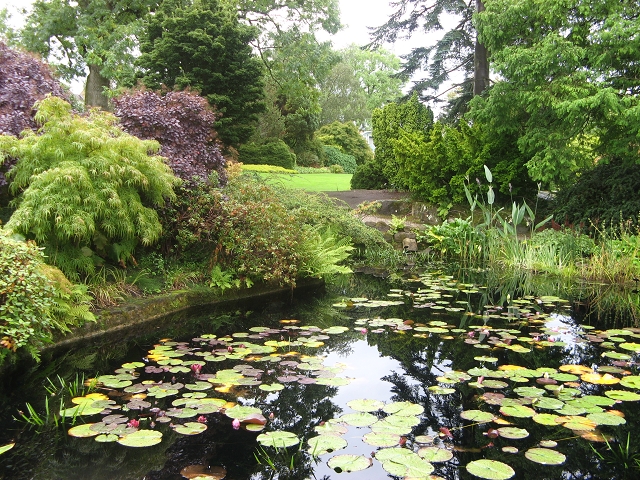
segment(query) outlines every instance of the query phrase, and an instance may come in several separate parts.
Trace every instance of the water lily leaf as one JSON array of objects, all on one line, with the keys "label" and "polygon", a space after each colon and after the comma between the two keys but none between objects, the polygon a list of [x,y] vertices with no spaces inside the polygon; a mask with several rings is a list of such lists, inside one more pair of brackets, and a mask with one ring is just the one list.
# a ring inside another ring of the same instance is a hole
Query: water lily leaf
[{"label": "water lily leaf", "polygon": [[541,397],[546,394],[545,390],[540,388],[534,387],[518,387],[514,389],[514,393],[518,394],[520,396],[533,398],[537,397]]},{"label": "water lily leaf", "polygon": [[158,444],[162,441],[162,433],[155,430],[148,430],[144,429],[142,430],[138,430],[121,437],[118,441],[119,444],[130,447],[143,447],[152,446]]},{"label": "water lily leaf", "polygon": [[420,405],[405,401],[401,402],[395,402],[388,404],[383,407],[383,411],[389,414],[393,414],[403,416],[413,416],[422,414],[425,408]]},{"label": "water lily leaf", "polygon": [[486,379],[482,382],[481,386],[487,388],[500,389],[507,388],[509,385],[505,382],[497,380],[487,379]]},{"label": "water lily leaf", "polygon": [[624,378],[620,381],[620,385],[630,388],[636,389],[640,389],[640,376],[636,375],[631,375],[633,376],[628,376]]},{"label": "water lily leaf", "polygon": [[272,392],[279,391],[284,389],[284,385],[277,383],[273,383],[275,384],[261,384],[258,389],[268,392]]},{"label": "water lily leaf", "polygon": [[111,433],[107,434],[102,434],[98,435],[95,437],[95,441],[99,443],[113,443],[118,441],[120,437],[116,434]]},{"label": "water lily leaf", "polygon": [[556,426],[559,422],[556,420],[560,417],[558,415],[548,414],[545,413],[541,414],[537,414],[532,417],[532,420],[539,424],[551,426]]},{"label": "water lily leaf", "polygon": [[323,333],[332,335],[341,334],[348,331],[349,329],[348,327],[342,326],[333,326],[323,330]]},{"label": "water lily leaf", "polygon": [[308,446],[307,451],[313,456],[318,456],[345,448],[348,443],[344,438],[336,435],[326,434],[328,435],[321,435],[310,438],[307,442]]},{"label": "water lily leaf", "polygon": [[480,423],[484,423],[493,421],[495,417],[492,413],[479,410],[466,410],[460,413],[461,418],[474,422]]},{"label": "water lily leaf", "polygon": [[372,463],[372,459],[358,455],[338,455],[331,458],[327,463],[329,467],[338,473],[346,472],[348,473],[363,470],[370,467]]},{"label": "water lily leaf", "polygon": [[[423,478],[430,474],[434,469],[433,465],[427,461],[423,459],[413,452],[409,451],[408,455],[404,455],[382,460],[382,466],[389,474],[401,477],[414,477]],[[379,459],[376,453],[376,458]]]},{"label": "water lily leaf", "polygon": [[87,402],[76,406],[61,410],[59,413],[61,417],[68,418],[72,418],[76,416],[89,415],[95,415],[102,412],[104,409],[104,407],[93,407],[92,404]]},{"label": "water lily leaf", "polygon": [[593,373],[593,370],[589,367],[582,365],[570,364],[566,364],[568,365],[563,365],[559,367],[560,371],[577,375],[581,375],[586,374]]},{"label": "water lily leaf", "polygon": [[131,375],[127,376],[119,375],[103,375],[96,378],[96,381],[103,384],[105,387],[117,389],[127,387],[133,384],[131,380],[137,378]]},{"label": "water lily leaf", "polygon": [[640,394],[633,392],[626,391],[620,390],[614,390],[605,392],[606,396],[617,401],[640,401]]},{"label": "water lily leaf", "polygon": [[384,447],[391,447],[399,444],[400,442],[401,436],[397,434],[392,433],[378,432],[371,432],[363,435],[363,441],[368,444],[373,446]]},{"label": "water lily leaf", "polygon": [[260,443],[265,446],[270,446],[276,448],[284,448],[296,445],[300,443],[299,438],[294,434],[290,432],[282,431],[273,431],[258,435],[257,440]]},{"label": "water lily leaf", "polygon": [[83,424],[75,426],[69,429],[68,432],[69,435],[74,437],[85,438],[97,436],[99,433],[90,428],[95,424],[91,423]]},{"label": "water lily leaf", "polygon": [[519,453],[519,449],[515,447],[511,446],[506,446],[501,449],[504,453],[516,454]]},{"label": "water lily leaf", "polygon": [[316,432],[322,435],[341,435],[348,432],[348,428],[344,426],[337,423],[329,422],[325,422],[324,424],[316,426],[314,429]]},{"label": "water lily leaf", "polygon": [[473,358],[477,361],[484,362],[495,363],[499,361],[499,359],[495,357],[485,356],[479,356]]},{"label": "water lily leaf", "polygon": [[511,439],[521,439],[529,437],[529,433],[526,429],[514,427],[502,427],[497,429],[500,436],[504,438]]},{"label": "water lily leaf", "polygon": [[618,345],[619,347],[625,350],[631,351],[635,353],[640,353],[640,344],[638,343],[622,343]]},{"label": "water lily leaf", "polygon": [[194,435],[199,434],[203,432],[207,429],[207,425],[203,423],[195,422],[186,422],[188,423],[177,425],[175,427],[175,432],[185,435]]},{"label": "water lily leaf", "polygon": [[173,386],[175,385],[167,384],[166,388],[159,386],[154,386],[148,389],[147,393],[149,396],[153,396],[158,399],[163,398],[170,396],[177,395],[180,391]]},{"label": "water lily leaf", "polygon": [[104,400],[108,400],[110,398],[106,395],[101,393],[91,393],[82,397],[76,397],[72,398],[71,402],[77,405],[86,404],[90,404],[96,401]]},{"label": "water lily leaf", "polygon": [[611,374],[606,373],[602,375],[598,373],[584,373],[580,378],[585,382],[600,385],[611,385],[619,383],[620,379],[611,375]]},{"label": "water lily leaf", "polygon": [[248,406],[235,405],[234,407],[226,409],[224,413],[228,417],[233,419],[237,419],[242,422],[247,418],[249,418],[257,414],[262,415],[262,412],[259,408]]},{"label": "water lily leaf", "polygon": [[364,427],[372,425],[379,420],[377,417],[369,413],[365,412],[359,412],[357,413],[351,413],[345,414],[339,417],[338,420],[352,426],[360,427]]},{"label": "water lily leaf", "polygon": [[528,418],[532,417],[536,414],[535,410],[523,405],[504,406],[504,404],[500,409],[500,413],[505,416],[510,416],[520,418]]},{"label": "water lily leaf", "polygon": [[558,410],[565,406],[564,402],[555,398],[545,397],[535,399],[534,406],[539,409]]},{"label": "water lily leaf", "polygon": [[482,459],[480,460],[473,461],[466,465],[467,471],[471,474],[480,478],[492,480],[506,480],[513,477],[515,475],[515,471],[507,464],[493,460]]},{"label": "water lily leaf", "polygon": [[453,388],[447,388],[436,385],[428,387],[428,389],[432,394],[439,395],[446,395],[450,394],[455,393],[456,390]]},{"label": "water lily leaf", "polygon": [[348,402],[347,405],[352,409],[356,411],[363,412],[371,412],[376,411],[384,407],[384,403],[378,400],[364,399],[357,399]]},{"label": "water lily leaf", "polygon": [[537,463],[545,465],[559,465],[565,462],[566,456],[559,452],[546,448],[531,448],[525,452],[525,457],[530,460]]},{"label": "water lily leaf", "polygon": [[189,384],[185,384],[185,388],[192,391],[204,391],[209,389],[212,388],[211,382],[197,381],[195,383]]},{"label": "water lily leaf", "polygon": [[420,457],[427,461],[431,463],[445,462],[450,460],[453,456],[453,452],[447,449],[436,447],[422,447],[417,452]]},{"label": "water lily leaf", "polygon": [[567,416],[563,417],[558,417],[557,422],[562,424],[565,427],[571,430],[578,431],[590,431],[596,429],[596,423],[584,417],[580,416]]},{"label": "water lily leaf", "polygon": [[[407,420],[401,423],[394,420],[394,423],[387,421],[388,417],[386,419],[382,419],[371,425],[371,430],[378,433],[391,433],[399,435],[404,435],[409,434],[414,426],[420,422],[416,417],[398,417],[398,419]],[[411,421],[415,419],[415,422]]]},{"label": "water lily leaf", "polygon": [[603,412],[605,413],[596,413],[588,414],[587,418],[592,421],[598,425],[604,425],[615,426],[625,424],[626,422],[625,418],[614,414]]}]

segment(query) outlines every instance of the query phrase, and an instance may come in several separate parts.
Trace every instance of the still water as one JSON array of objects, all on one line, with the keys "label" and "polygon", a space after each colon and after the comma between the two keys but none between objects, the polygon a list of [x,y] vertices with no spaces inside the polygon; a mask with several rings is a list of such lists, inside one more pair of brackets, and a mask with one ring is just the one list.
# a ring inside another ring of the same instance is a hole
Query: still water
[{"label": "still water", "polygon": [[[637,368],[640,332],[631,313],[618,309],[609,317],[578,290],[517,282],[511,287],[432,273],[392,282],[364,275],[345,276],[325,292],[287,300],[238,305],[229,310],[183,312],[149,328],[47,356],[40,365],[20,365],[2,379],[0,446],[15,442],[15,447],[0,456],[0,479],[174,479],[189,478],[264,479],[521,478],[525,479],[640,478],[637,462],[640,379]],[[68,435],[70,417],[64,425],[31,426],[13,419],[30,404],[43,417],[46,397],[51,411],[65,410],[75,421],[77,437]],[[69,393],[69,385],[75,379],[100,379],[96,389]],[[268,439],[285,431],[293,445],[275,449]],[[83,401],[97,411],[77,411]],[[323,442],[338,438],[324,453]]]}]

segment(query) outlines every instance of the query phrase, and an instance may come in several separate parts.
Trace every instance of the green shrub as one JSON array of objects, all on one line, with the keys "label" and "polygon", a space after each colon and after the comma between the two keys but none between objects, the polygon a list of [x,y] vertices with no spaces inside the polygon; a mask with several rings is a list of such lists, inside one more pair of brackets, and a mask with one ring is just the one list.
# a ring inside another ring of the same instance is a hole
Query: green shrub
[{"label": "green shrub", "polygon": [[550,245],[557,251],[560,256],[569,258],[573,261],[578,259],[592,256],[597,250],[595,241],[587,235],[568,229],[555,230],[553,229],[546,229],[539,232],[535,232],[527,242],[532,248],[538,248]]},{"label": "green shrub", "polygon": [[93,110],[86,118],[73,114],[68,103],[57,97],[48,97],[37,104],[36,120],[41,126],[39,134],[27,133],[21,138],[0,135],[0,156],[9,154],[19,160],[9,173],[11,191],[20,194],[15,201],[17,207],[5,227],[37,242],[44,247],[49,261],[59,267],[71,280],[93,272],[96,265],[108,258],[123,264],[130,259],[136,244],[151,245],[160,238],[161,228],[155,207],[164,203],[165,199],[174,197],[173,186],[180,182],[160,157],[149,155],[160,147],[156,141],[144,141],[123,132],[117,125],[117,119],[109,113]]},{"label": "green shrub", "polygon": [[[342,167],[343,171],[339,173],[347,173],[351,174],[355,173],[357,166],[355,156],[343,153],[339,148],[332,146],[325,146],[324,148],[327,158],[326,165],[329,166],[337,165]],[[331,173],[337,173],[336,171]]]},{"label": "green shrub", "polygon": [[324,166],[319,157],[316,153],[309,151],[305,151],[297,154],[297,164],[304,167],[311,167],[315,168]]},{"label": "green shrub", "polygon": [[351,189],[383,189],[388,187],[388,181],[375,161],[371,161],[358,166],[351,180]]},{"label": "green shrub", "polygon": [[[337,149],[345,154],[353,156],[358,166],[373,159],[373,153],[367,142],[362,136],[355,125],[350,122],[340,123],[342,122],[334,122],[328,125],[325,125],[316,131],[316,138],[325,145],[337,147]],[[346,173],[354,173],[348,171],[345,167]]]},{"label": "green shrub", "polygon": [[554,207],[554,218],[561,223],[566,222],[593,232],[595,227],[600,230],[611,229],[616,230],[637,225],[640,211],[640,165],[611,160],[609,163],[600,163],[592,169],[583,173],[574,185],[563,189],[558,193],[553,203]]},{"label": "green shrub", "polygon": [[68,281],[60,270],[45,264],[41,249],[33,242],[26,242],[10,237],[8,231],[0,229],[0,364],[8,354],[22,348],[28,351],[34,358],[38,358],[38,351],[46,343],[50,342],[55,331],[68,332],[70,326],[80,324],[85,321],[93,321],[94,317],[89,311],[89,299],[83,286],[75,285]]},{"label": "green shrub", "polygon": [[448,259],[469,260],[480,250],[481,240],[481,236],[473,225],[470,219],[455,218],[440,225],[428,226],[423,232],[418,232],[417,237],[418,242],[424,246],[428,247],[442,258]]},{"label": "green shrub", "polygon": [[249,143],[243,145],[238,149],[239,157],[239,161],[244,164],[261,165],[270,165],[279,166],[290,170],[294,168],[296,163],[296,156],[289,148],[283,140],[275,139],[263,144]]}]

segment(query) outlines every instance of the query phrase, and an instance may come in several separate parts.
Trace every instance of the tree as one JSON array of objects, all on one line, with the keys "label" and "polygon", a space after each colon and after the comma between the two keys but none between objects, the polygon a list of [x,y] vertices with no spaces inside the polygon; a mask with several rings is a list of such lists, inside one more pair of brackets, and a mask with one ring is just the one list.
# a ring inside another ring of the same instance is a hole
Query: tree
[{"label": "tree", "polygon": [[[35,112],[34,104],[48,95],[53,95],[67,99],[68,97],[59,81],[55,78],[50,68],[34,55],[10,48],[0,41],[0,106],[0,135],[19,135],[24,129],[35,129],[37,125],[33,117]],[[15,163],[15,159],[6,159],[0,169],[0,188],[3,192],[2,197],[6,194],[5,190],[7,185],[5,174]]]},{"label": "tree", "polygon": [[497,133],[517,136],[519,150],[527,159],[527,168],[531,179],[553,186],[571,181],[576,171],[598,160],[618,159],[637,163],[640,133],[640,38],[638,26],[640,7],[637,2],[613,0],[566,0],[560,3],[549,0],[527,0],[515,3],[508,0],[495,0],[488,3],[486,11],[478,15],[477,24],[482,39],[489,49],[495,69],[502,79],[491,88],[486,99],[479,98],[474,101],[473,118],[487,125]]},{"label": "tree", "polygon": [[399,0],[393,3],[397,8],[386,23],[376,29],[372,35],[372,44],[377,45],[387,41],[393,42],[404,35],[409,37],[416,31],[431,33],[443,30],[443,16],[457,19],[455,27],[445,32],[441,39],[432,46],[422,46],[413,48],[410,53],[403,57],[405,61],[402,70],[403,75],[410,76],[422,70],[427,72],[427,78],[415,81],[411,90],[420,94],[422,100],[441,101],[437,93],[426,94],[425,91],[437,92],[441,85],[450,80],[452,72],[460,72],[465,78],[453,87],[468,85],[463,90],[466,100],[460,104],[463,109],[472,95],[479,95],[489,86],[489,65],[486,47],[478,40],[473,22],[474,13],[484,11],[484,0],[467,1],[461,0]]},{"label": "tree", "polygon": [[336,146],[344,153],[355,157],[357,165],[373,160],[373,153],[367,142],[360,134],[357,127],[352,123],[347,122],[343,123],[337,122],[321,127],[316,133],[316,138],[325,145]]},{"label": "tree", "polygon": [[372,117],[374,143],[376,147],[374,162],[393,187],[397,189],[408,189],[407,178],[402,173],[403,160],[397,156],[394,147],[394,143],[401,135],[410,133],[418,135],[422,139],[426,140],[433,125],[434,116],[432,111],[418,100],[418,96],[414,93],[408,101],[388,104],[384,108],[375,110]]},{"label": "tree", "polygon": [[236,11],[217,0],[165,0],[154,14],[148,17],[146,28],[140,44],[141,55],[137,63],[143,70],[142,79],[147,88],[158,89],[163,86],[179,89],[191,88],[198,91],[221,115],[215,126],[221,140],[224,144],[236,147],[249,139],[254,129],[258,113],[264,110],[263,97],[262,66],[260,62],[252,53],[249,43],[255,39],[258,33],[256,29],[239,23]]},{"label": "tree", "polygon": [[87,118],[72,114],[70,104],[57,97],[48,97],[37,104],[36,120],[41,127],[38,135],[29,131],[20,139],[10,136],[0,136],[0,156],[10,154],[19,160],[9,173],[11,191],[19,195],[15,210],[5,227],[43,245],[50,261],[57,266],[70,278],[76,279],[82,274],[91,273],[102,258],[109,256],[115,261],[123,263],[129,260],[137,243],[149,245],[160,239],[161,227],[155,207],[162,205],[166,199],[175,198],[173,187],[179,183],[161,157],[149,155],[160,148],[156,141],[144,141],[123,132],[117,125],[116,116],[99,110],[92,110]]},{"label": "tree", "polygon": [[106,92],[114,86],[132,85],[134,74],[134,55],[137,45],[136,38],[142,26],[142,20],[148,12],[157,6],[158,0],[36,0],[22,32],[22,41],[28,49],[41,54],[53,64],[65,79],[84,78],[88,69],[85,93],[85,105],[110,109]]},{"label": "tree", "polygon": [[322,110],[322,125],[336,121],[345,122],[352,121],[360,125],[366,125],[370,123],[371,113],[375,108],[380,108],[402,96],[402,88],[406,80],[402,76],[398,75],[400,67],[400,59],[393,54],[381,48],[373,50],[364,50],[353,45],[339,52],[341,56],[341,62],[335,65],[321,85],[321,92],[320,103]]},{"label": "tree", "polygon": [[206,100],[194,93],[185,91],[170,92],[163,96],[152,91],[141,90],[123,94],[113,100],[115,107],[114,111],[124,131],[141,139],[158,141],[161,146],[160,154],[167,159],[174,174],[189,184],[196,178],[206,182],[212,172],[216,173],[218,181],[215,185],[223,185],[226,181],[225,161],[215,140],[216,134],[212,127],[217,117]]}]

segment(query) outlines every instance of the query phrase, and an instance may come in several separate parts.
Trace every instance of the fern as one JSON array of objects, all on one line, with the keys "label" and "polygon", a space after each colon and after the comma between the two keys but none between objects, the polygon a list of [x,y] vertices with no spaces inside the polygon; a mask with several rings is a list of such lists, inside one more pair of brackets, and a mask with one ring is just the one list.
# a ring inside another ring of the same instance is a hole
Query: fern
[{"label": "fern", "polygon": [[348,258],[354,249],[349,238],[338,238],[331,228],[322,228],[317,226],[307,228],[302,236],[304,239],[300,245],[302,263],[299,273],[312,277],[322,278],[336,274],[343,274],[352,273],[352,270],[346,266],[340,265],[340,263]]},{"label": "fern", "polygon": [[17,164],[9,173],[11,191],[19,196],[13,201],[17,209],[7,223],[8,228],[36,241],[45,248],[52,261],[72,278],[92,273],[95,266],[119,245],[115,260],[122,262],[129,256],[137,242],[150,246],[160,238],[161,225],[154,207],[164,204],[165,199],[175,199],[173,187],[180,182],[173,174],[162,158],[152,154],[160,148],[156,141],[143,141],[125,133],[117,126],[117,119],[111,114],[97,110],[84,117],[72,114],[70,105],[58,97],[48,97],[37,104],[36,120],[41,126],[38,136],[29,131],[21,138],[0,136],[0,154],[18,158]]}]

